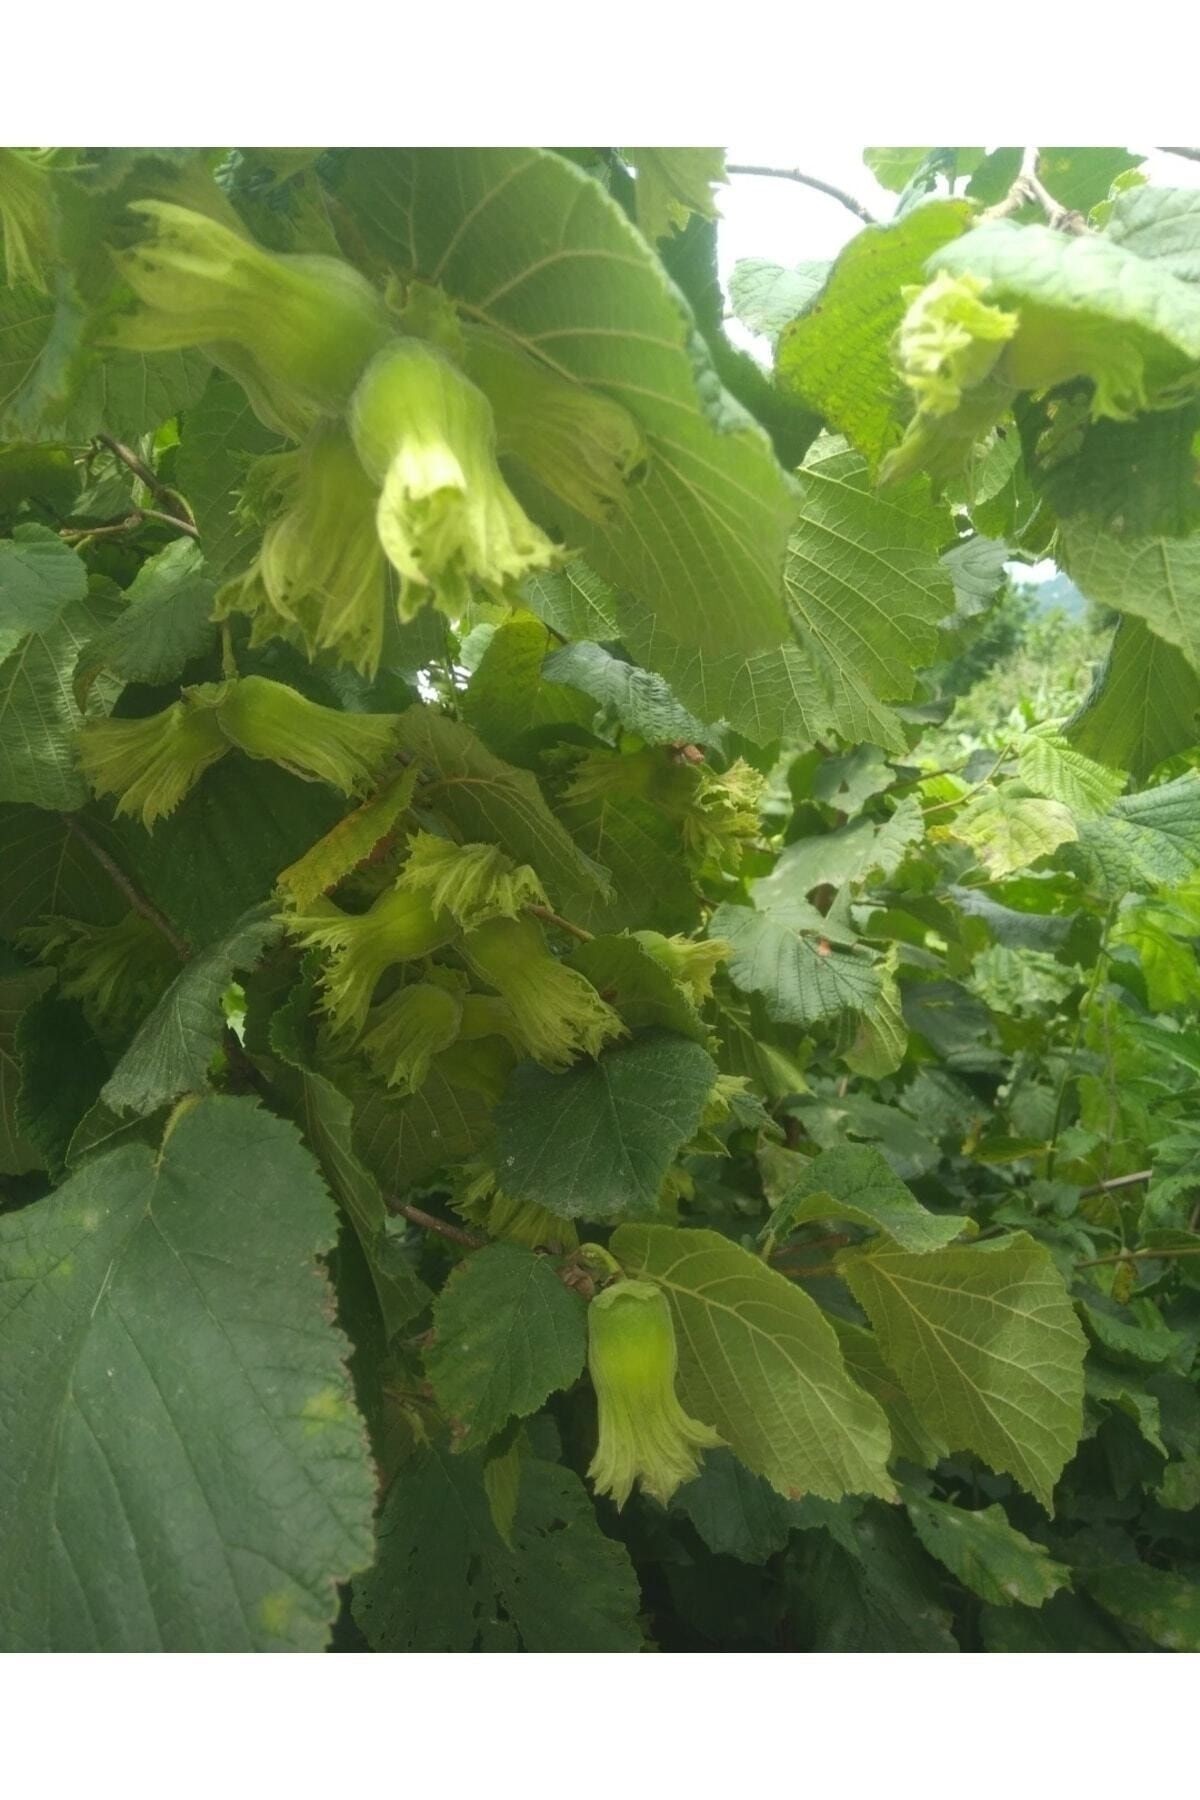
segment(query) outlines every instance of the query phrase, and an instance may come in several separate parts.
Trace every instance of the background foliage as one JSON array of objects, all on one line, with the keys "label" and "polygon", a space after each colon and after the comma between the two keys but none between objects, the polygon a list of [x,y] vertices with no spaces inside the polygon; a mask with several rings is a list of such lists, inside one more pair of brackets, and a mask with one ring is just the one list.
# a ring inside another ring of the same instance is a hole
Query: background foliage
[{"label": "background foliage", "polygon": [[[9,1650],[659,1650],[1168,1651],[1200,1648],[1200,1137],[1191,1118],[1200,1072],[1200,511],[1200,195],[1148,185],[1127,150],[869,149],[896,216],[864,226],[833,265],[740,263],[727,302],[774,349],[771,375],[725,338],[714,234],[724,162],[717,150],[0,151],[0,1180],[0,1645]],[[662,1499],[597,1492],[588,1311],[617,1277],[651,1284],[670,1303],[678,1407],[719,1445]],[[375,371],[399,354],[405,405],[370,415]],[[1053,557],[1067,612],[1021,574]],[[463,467],[419,492],[431,441]],[[443,413],[408,399],[432,355]]]}]

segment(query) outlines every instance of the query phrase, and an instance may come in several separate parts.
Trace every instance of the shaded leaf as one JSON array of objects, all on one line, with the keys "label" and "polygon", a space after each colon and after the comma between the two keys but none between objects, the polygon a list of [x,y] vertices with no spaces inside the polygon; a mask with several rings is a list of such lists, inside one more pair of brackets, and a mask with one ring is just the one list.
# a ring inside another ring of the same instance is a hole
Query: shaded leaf
[{"label": "shaded leaf", "polygon": [[334,1209],[293,1129],[246,1100],[208,1098],[177,1118],[161,1152],[133,1144],[92,1160],[48,1199],[0,1221],[5,1303],[0,1329],[5,1365],[25,1372],[0,1395],[7,1468],[0,1492],[0,1642],[9,1651],[321,1650],[337,1607],[334,1586],[369,1560],[373,1480],[344,1365],[345,1341],[330,1322],[330,1294],[315,1261],[335,1240]]},{"label": "shaded leaf", "polygon": [[455,1450],[487,1443],[512,1418],[534,1414],[554,1391],[571,1386],[582,1372],[587,1348],[586,1308],[580,1297],[561,1282],[548,1259],[511,1244],[493,1243],[474,1253],[454,1272],[435,1303],[433,1314],[434,1339],[425,1356],[425,1367],[439,1405],[456,1430]]},{"label": "shaded leaf", "polygon": [[379,1520],[379,1548],[375,1567],[355,1583],[354,1614],[374,1650],[382,1652],[632,1652],[641,1648],[638,1584],[625,1549],[602,1534],[583,1484],[570,1470],[535,1458],[523,1462],[510,1549],[500,1537],[492,1517],[479,1456],[452,1456],[443,1445],[434,1442],[407,1461],[393,1480]]},{"label": "shaded leaf", "polygon": [[925,1209],[877,1151],[866,1146],[846,1146],[821,1152],[806,1165],[796,1182],[784,1193],[770,1219],[770,1231],[777,1242],[804,1222],[840,1218],[883,1233],[902,1249],[918,1253],[936,1249],[963,1233],[966,1222],[962,1217],[938,1216]]},{"label": "shaded leaf", "polygon": [[209,1065],[220,1046],[226,1023],[222,1000],[236,970],[253,967],[268,944],[280,935],[281,926],[269,916],[249,914],[225,937],[188,962],[139,1029],[102,1091],[103,1102],[114,1110],[146,1114],[186,1092],[204,1088]]},{"label": "shaded leaf", "polygon": [[544,1207],[558,1217],[601,1219],[657,1213],[661,1185],[678,1151],[694,1135],[717,1077],[716,1065],[698,1044],[670,1033],[653,1031],[607,1049],[598,1059],[582,1061],[558,1075],[526,1061],[515,1069],[496,1112],[497,1171],[506,1195]]},{"label": "shaded leaf", "polygon": [[991,1604],[1039,1607],[1057,1591],[1070,1585],[1070,1570],[1051,1560],[1046,1549],[1012,1527],[1001,1505],[992,1505],[975,1512],[916,1494],[905,1494],[905,1506],[921,1544],[972,1592]]}]

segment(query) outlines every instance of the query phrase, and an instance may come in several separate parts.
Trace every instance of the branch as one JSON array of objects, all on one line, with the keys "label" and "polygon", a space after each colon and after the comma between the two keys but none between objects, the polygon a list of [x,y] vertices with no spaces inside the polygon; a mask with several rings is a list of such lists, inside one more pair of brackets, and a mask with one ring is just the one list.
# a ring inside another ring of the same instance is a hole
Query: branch
[{"label": "branch", "polygon": [[123,519],[91,527],[65,528],[58,533],[68,543],[79,543],[99,537],[121,535],[136,529],[147,521],[155,521],[166,525],[194,539],[198,539],[200,534],[196,526],[186,519],[150,508],[136,507]]},{"label": "branch", "polygon": [[437,1218],[419,1208],[389,1197],[386,1204],[391,1212],[403,1217],[411,1223],[468,1249],[478,1249],[483,1247],[487,1240],[476,1234]]},{"label": "branch", "polygon": [[72,815],[61,814],[62,819],[68,833],[78,841],[104,870],[127,901],[130,907],[156,928],[183,961],[191,957],[191,948],[165,915],[143,894],[109,854]]},{"label": "branch", "polygon": [[[175,494],[136,453],[108,433],[101,432],[96,434],[96,442],[101,444],[122,462],[160,503],[169,517],[176,522],[194,522],[180,497]],[[159,516],[153,513],[148,513],[149,518]]]},{"label": "branch", "polygon": [[1101,1257],[1079,1261],[1074,1265],[1078,1269],[1094,1267],[1138,1259],[1161,1260],[1200,1254],[1200,1245],[1189,1246],[1146,1248],[1134,1250],[1125,1250]]},{"label": "branch", "polygon": [[1078,235],[1087,231],[1086,222],[1082,214],[1062,206],[1037,177],[1038,148],[1031,147],[1024,150],[1020,170],[1006,195],[995,205],[980,214],[981,220],[1002,219],[1011,215],[1027,202],[1032,202],[1042,209],[1051,228]]},{"label": "branch", "polygon": [[726,164],[726,172],[730,175],[747,175],[788,180],[820,192],[837,201],[868,226],[879,223],[868,209],[847,192],[835,185],[796,169],[783,169],[760,165]]},{"label": "branch", "polygon": [[1152,1176],[1153,1170],[1146,1170],[1107,1179],[1081,1189],[1080,1197],[1087,1197],[1103,1192],[1149,1181]]},{"label": "branch", "polygon": [[594,934],[557,913],[548,907],[537,904],[528,904],[524,910],[531,915],[547,923],[554,925],[583,942],[592,941]]},{"label": "branch", "polygon": [[1174,147],[1156,147],[1161,153],[1174,155],[1191,161],[1200,162],[1200,148]]}]

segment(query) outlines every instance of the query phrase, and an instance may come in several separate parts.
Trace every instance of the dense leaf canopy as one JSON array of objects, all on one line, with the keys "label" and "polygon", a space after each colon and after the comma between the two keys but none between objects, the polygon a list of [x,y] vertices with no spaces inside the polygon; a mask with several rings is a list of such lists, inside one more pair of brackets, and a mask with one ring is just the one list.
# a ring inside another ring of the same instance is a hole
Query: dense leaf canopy
[{"label": "dense leaf canopy", "polygon": [[1195,188],[1154,187],[1126,149],[867,149],[893,216],[855,227],[835,260],[741,261],[724,294],[715,272],[724,154],[715,149],[0,150],[0,1464],[0,1649],[12,1651],[1192,1651],[1200,1644],[1200,965],[1200,206]]}]

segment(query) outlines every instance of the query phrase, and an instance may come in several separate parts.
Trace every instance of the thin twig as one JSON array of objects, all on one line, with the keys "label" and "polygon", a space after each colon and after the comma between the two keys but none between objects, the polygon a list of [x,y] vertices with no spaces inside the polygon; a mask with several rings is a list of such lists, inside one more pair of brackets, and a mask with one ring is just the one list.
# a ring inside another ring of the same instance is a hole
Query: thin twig
[{"label": "thin twig", "polygon": [[961,804],[974,796],[989,784],[1011,752],[1011,745],[1005,744],[994,762],[983,777],[967,788],[961,794],[923,809],[922,818],[926,820],[938,812]]},{"label": "thin twig", "polygon": [[529,914],[543,921],[562,929],[582,942],[591,942],[594,934],[545,906],[538,904],[528,904],[525,909]]},{"label": "thin twig", "polygon": [[1102,1192],[1150,1181],[1153,1170],[1145,1170],[1104,1180],[1080,1190],[1080,1198],[1091,1196]]},{"label": "thin twig", "polygon": [[137,887],[111,856],[72,815],[60,815],[67,830],[89,853],[105,871],[131,907],[157,929],[183,961],[191,957],[191,948],[168,919]]},{"label": "thin twig", "polygon": [[[122,462],[160,502],[164,510],[174,522],[194,522],[181,497],[175,494],[135,452],[107,432],[96,433],[96,442],[100,443]],[[153,513],[146,513],[150,517],[158,516]]]},{"label": "thin twig", "polygon": [[1083,215],[1061,205],[1038,178],[1037,171],[1039,151],[1036,147],[1024,148],[1020,170],[1008,191],[999,202],[981,214],[981,220],[1003,219],[1018,211],[1025,202],[1032,202],[1043,210],[1050,228],[1074,234],[1086,233],[1087,225]]},{"label": "thin twig", "polygon": [[422,1209],[389,1197],[387,1204],[390,1211],[405,1218],[411,1223],[468,1249],[482,1248],[487,1241],[476,1234],[437,1218]]},{"label": "thin twig", "polygon": [[1101,1257],[1079,1261],[1075,1264],[1076,1268],[1087,1268],[1113,1264],[1136,1259],[1161,1260],[1200,1254],[1200,1245],[1192,1246],[1145,1248],[1134,1250],[1125,1250]]},{"label": "thin twig", "polygon": [[136,507],[122,519],[88,527],[63,528],[59,534],[67,543],[79,543],[99,537],[122,535],[135,530],[148,520],[161,523],[194,539],[199,539],[199,532],[196,526],[187,520],[155,509]]},{"label": "thin twig", "polygon": [[847,192],[833,184],[809,175],[798,169],[785,169],[760,165],[726,164],[726,172],[730,175],[747,175],[788,180],[820,192],[837,201],[868,226],[879,223],[866,207]]}]

